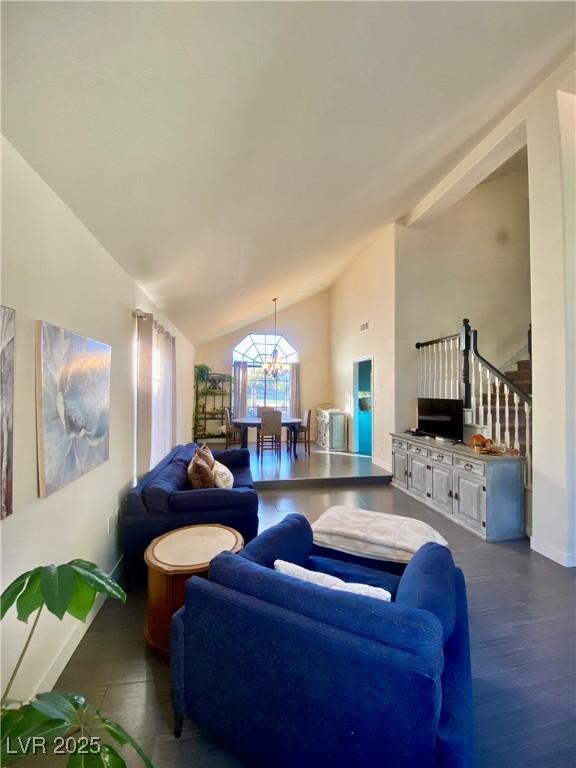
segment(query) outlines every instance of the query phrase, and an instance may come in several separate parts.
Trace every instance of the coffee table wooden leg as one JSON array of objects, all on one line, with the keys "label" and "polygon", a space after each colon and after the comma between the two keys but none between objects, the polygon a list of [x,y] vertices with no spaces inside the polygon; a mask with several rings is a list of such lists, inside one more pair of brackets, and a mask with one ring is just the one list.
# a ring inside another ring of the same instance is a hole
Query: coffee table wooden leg
[{"label": "coffee table wooden leg", "polygon": [[169,636],[173,602],[172,595],[171,580],[161,573],[149,567],[148,572],[148,603],[145,635],[146,641],[153,649],[165,656],[169,654]]}]

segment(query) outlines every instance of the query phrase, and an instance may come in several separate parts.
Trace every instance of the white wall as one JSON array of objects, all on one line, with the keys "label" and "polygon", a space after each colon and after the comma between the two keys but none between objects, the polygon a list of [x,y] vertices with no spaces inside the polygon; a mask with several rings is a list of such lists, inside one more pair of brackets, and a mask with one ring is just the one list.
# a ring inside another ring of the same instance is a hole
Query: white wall
[{"label": "white wall", "polygon": [[[108,536],[107,527],[109,515],[116,515],[121,498],[132,481],[134,470],[134,409],[133,360],[134,320],[131,312],[137,307],[153,312],[176,336],[178,389],[178,440],[189,441],[192,415],[194,348],[157,310],[141,290],[7,141],[3,143],[3,208],[2,302],[16,310],[15,412],[14,457],[14,513],[1,523],[2,547],[2,579],[4,586],[23,571],[40,564],[65,562],[74,558],[86,558],[111,573],[120,559],[114,531]],[[35,416],[34,323],[38,318],[112,345],[110,447],[110,460],[47,498],[38,499]],[[12,695],[26,697],[38,687],[50,688],[80,639],[84,626],[68,617],[62,622],[45,614]],[[3,621],[2,668],[4,677],[11,670],[28,628],[11,616]]]},{"label": "white wall", "polygon": [[[373,461],[390,469],[391,453],[391,440],[389,434],[394,428],[395,385],[394,380],[394,317],[395,305],[394,264],[395,248],[394,225],[389,225],[362,255],[355,259],[333,284],[331,291],[332,400],[339,407],[345,408],[350,413],[349,436],[353,434],[352,407],[353,385],[353,362],[359,358],[373,356]],[[361,332],[358,326],[367,320],[370,329]]]},{"label": "white wall", "polygon": [[423,230],[398,225],[396,232],[396,425],[400,430],[416,424],[417,360],[414,346],[417,341],[424,341],[459,332],[462,318],[467,317],[478,331],[479,349],[482,355],[499,367],[526,345],[530,315],[530,266],[528,180],[526,169],[499,176],[480,185]]},{"label": "white wall", "polygon": [[[329,400],[331,391],[330,384],[330,298],[329,291],[323,291],[285,309],[278,309],[278,330],[292,345],[296,349],[301,366],[301,400],[302,410],[311,409]],[[261,320],[197,346],[196,357],[198,364],[206,364],[216,372],[229,373],[232,369],[232,349],[249,333],[274,333],[274,318],[273,314]]]}]

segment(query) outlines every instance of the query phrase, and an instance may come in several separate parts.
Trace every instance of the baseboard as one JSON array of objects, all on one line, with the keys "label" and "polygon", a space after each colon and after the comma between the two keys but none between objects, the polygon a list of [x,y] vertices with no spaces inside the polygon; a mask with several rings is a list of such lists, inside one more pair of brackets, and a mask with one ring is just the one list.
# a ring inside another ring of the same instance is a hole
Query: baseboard
[{"label": "baseboard", "polygon": [[565,567],[571,568],[576,566],[576,554],[560,550],[556,547],[541,542],[535,541],[534,537],[531,537],[530,542],[531,549],[537,553]]},{"label": "baseboard", "polygon": [[[43,676],[34,687],[33,695],[42,691],[50,691],[53,687],[62,673],[76,649],[106,600],[106,596],[98,593],[93,608],[85,623],[77,621],[69,635],[65,640],[56,656]],[[117,579],[120,572],[123,557],[122,555],[110,574],[113,578]]]},{"label": "baseboard", "polygon": [[392,465],[387,462],[381,459],[378,459],[374,457],[372,457],[372,463],[379,467],[384,469],[389,472],[392,472]]}]

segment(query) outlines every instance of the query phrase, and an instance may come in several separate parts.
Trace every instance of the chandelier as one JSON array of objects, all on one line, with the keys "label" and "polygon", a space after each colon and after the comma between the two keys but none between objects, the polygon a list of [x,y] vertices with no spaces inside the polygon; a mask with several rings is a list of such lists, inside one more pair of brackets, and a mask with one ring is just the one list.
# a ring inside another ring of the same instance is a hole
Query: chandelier
[{"label": "chandelier", "polygon": [[264,372],[265,376],[272,376],[275,380],[278,376],[282,376],[286,374],[287,370],[279,361],[279,352],[277,344],[278,340],[277,329],[277,298],[273,298],[274,306],[274,334],[275,344],[270,359],[264,367]]}]

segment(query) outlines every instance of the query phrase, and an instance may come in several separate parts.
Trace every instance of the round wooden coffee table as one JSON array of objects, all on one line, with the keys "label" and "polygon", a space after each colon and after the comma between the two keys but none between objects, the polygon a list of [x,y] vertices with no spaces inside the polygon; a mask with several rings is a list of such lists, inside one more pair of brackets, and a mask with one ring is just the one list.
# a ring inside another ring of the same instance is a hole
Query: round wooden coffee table
[{"label": "round wooden coffee table", "polygon": [[185,583],[193,575],[206,575],[211,561],[216,555],[224,551],[238,552],[243,546],[244,542],[241,534],[232,528],[217,524],[189,526],[174,530],[153,540],[146,550],[144,558],[148,568],[148,602],[145,635],[147,644],[164,655],[169,653],[170,623],[172,614],[184,604],[185,594]]}]

